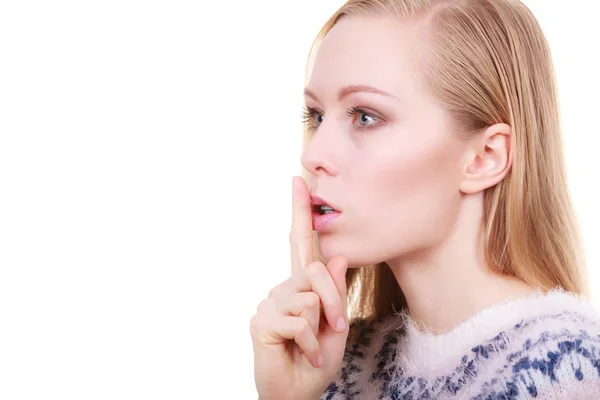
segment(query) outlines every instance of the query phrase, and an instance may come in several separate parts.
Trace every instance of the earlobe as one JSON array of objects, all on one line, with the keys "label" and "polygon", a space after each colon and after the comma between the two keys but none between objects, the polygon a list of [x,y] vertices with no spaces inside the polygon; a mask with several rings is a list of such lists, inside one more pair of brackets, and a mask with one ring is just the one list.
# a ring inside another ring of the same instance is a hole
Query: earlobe
[{"label": "earlobe", "polygon": [[465,194],[473,194],[484,190],[495,185],[504,179],[510,169],[512,161],[511,143],[512,137],[512,131],[510,126],[501,122],[487,128],[472,141],[473,145],[469,149],[465,171],[460,187],[460,191]]}]

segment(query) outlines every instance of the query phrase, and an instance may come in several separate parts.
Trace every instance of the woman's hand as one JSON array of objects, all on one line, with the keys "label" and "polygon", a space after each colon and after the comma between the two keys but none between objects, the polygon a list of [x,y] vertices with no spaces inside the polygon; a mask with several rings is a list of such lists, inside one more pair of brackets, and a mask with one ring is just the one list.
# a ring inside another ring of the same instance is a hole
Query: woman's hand
[{"label": "woman's hand", "polygon": [[334,380],[341,366],[348,334],[345,275],[348,261],[342,256],[333,256],[327,265],[313,260],[312,220],[310,196],[304,179],[296,176],[293,180],[293,214],[290,238],[292,261],[292,274],[289,278],[272,289],[267,298],[261,302],[250,324],[254,355],[254,371],[256,387],[261,400],[318,399],[330,382]]}]

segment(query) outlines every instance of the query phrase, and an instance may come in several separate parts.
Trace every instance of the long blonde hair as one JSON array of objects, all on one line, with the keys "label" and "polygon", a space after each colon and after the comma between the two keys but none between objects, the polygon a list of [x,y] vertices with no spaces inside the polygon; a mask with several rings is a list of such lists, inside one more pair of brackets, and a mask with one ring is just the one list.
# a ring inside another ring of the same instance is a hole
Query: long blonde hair
[{"label": "long blonde hair", "polygon": [[[319,32],[311,48],[306,70],[307,85],[320,42],[340,19],[354,15],[382,16],[419,19],[428,33],[429,54],[426,64],[421,66],[430,90],[436,95],[464,135],[474,134],[495,123],[504,122],[513,128],[513,163],[508,175],[498,184],[484,192],[486,262],[499,273],[514,276],[545,291],[557,287],[579,294],[588,295],[585,261],[567,184],[563,154],[560,115],[554,69],[548,44],[536,19],[527,7],[517,0],[349,0],[332,15]],[[406,300],[388,265],[384,262],[364,268],[349,269],[346,275],[350,318],[378,318],[406,308]],[[304,131],[304,147],[310,139],[310,132]],[[319,254],[317,238],[315,234],[315,254]]]}]

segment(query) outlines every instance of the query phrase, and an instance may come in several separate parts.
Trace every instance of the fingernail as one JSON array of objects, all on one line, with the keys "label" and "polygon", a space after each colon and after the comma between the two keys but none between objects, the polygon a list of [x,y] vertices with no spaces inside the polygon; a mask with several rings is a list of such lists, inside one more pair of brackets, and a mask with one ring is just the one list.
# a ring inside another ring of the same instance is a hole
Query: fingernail
[{"label": "fingernail", "polygon": [[344,331],[346,327],[345,319],[343,317],[339,317],[336,327],[338,331]]},{"label": "fingernail", "polygon": [[324,361],[321,355],[320,354],[317,358],[316,363],[318,367],[322,366],[324,363]]}]

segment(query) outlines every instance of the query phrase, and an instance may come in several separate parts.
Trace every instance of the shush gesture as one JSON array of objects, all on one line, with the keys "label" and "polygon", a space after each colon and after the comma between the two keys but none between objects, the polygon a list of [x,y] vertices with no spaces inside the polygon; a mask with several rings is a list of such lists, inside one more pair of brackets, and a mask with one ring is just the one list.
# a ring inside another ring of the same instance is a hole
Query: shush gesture
[{"label": "shush gesture", "polygon": [[291,258],[291,276],[273,288],[266,299],[261,302],[250,323],[254,355],[254,371],[256,387],[261,400],[282,399],[318,399],[338,372],[342,362],[348,331],[345,276],[348,264],[345,258],[337,255],[331,258],[327,264],[314,260],[312,233],[313,229],[310,196],[305,179],[294,176],[292,200],[293,214],[290,234]]}]

